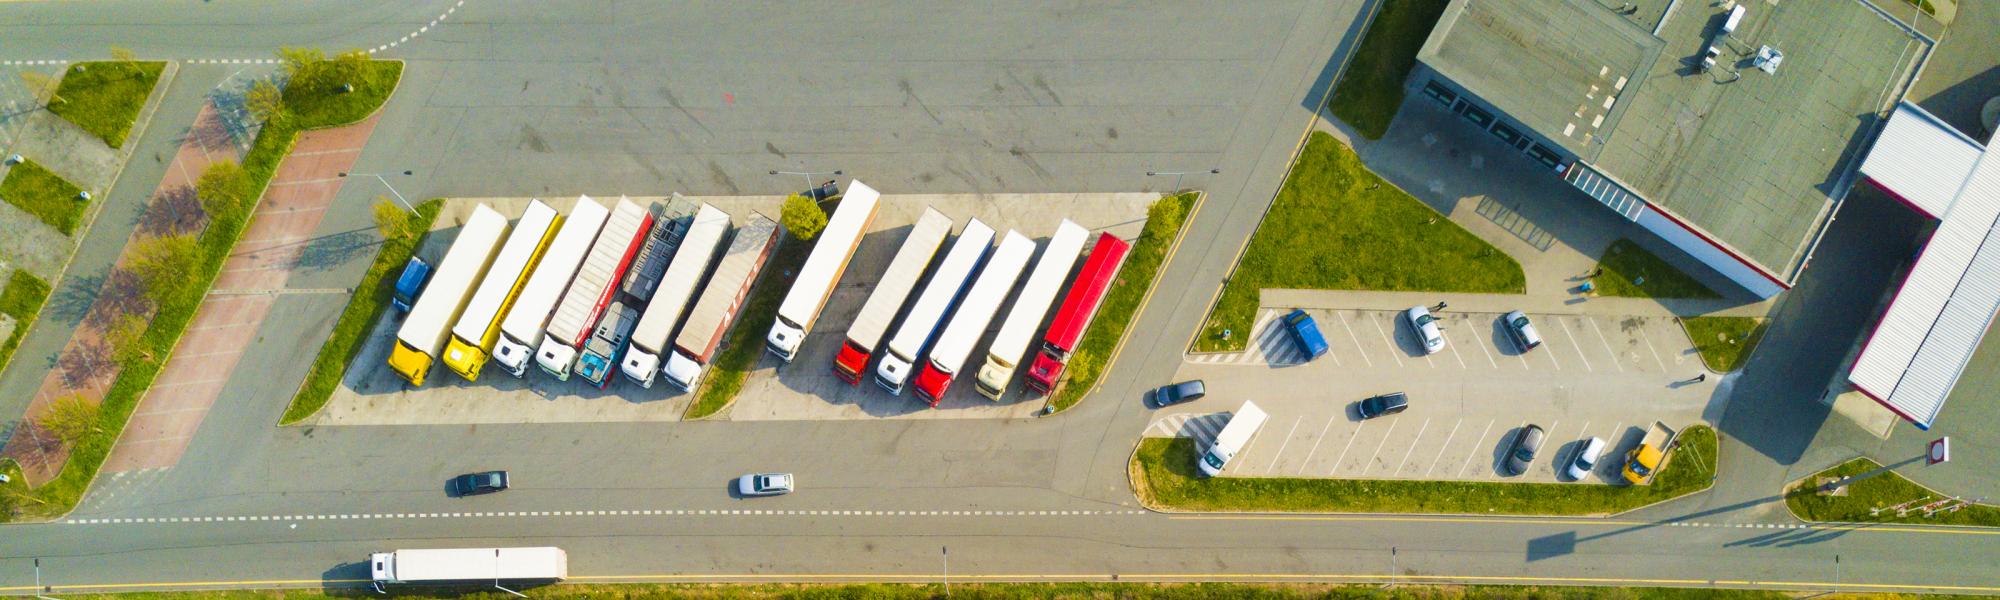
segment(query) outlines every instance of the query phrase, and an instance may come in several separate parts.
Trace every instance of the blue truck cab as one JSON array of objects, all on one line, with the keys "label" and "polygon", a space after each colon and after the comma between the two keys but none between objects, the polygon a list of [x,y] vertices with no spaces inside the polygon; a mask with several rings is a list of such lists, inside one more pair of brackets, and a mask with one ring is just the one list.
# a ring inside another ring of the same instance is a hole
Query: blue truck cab
[{"label": "blue truck cab", "polygon": [[410,310],[415,300],[420,293],[431,271],[431,266],[418,257],[412,255],[396,282],[391,304],[399,311],[406,313]]},{"label": "blue truck cab", "polygon": [[1289,336],[1300,351],[1304,353],[1308,362],[1329,352],[1329,347],[1315,321],[1302,309],[1296,309],[1284,317],[1282,321]]}]

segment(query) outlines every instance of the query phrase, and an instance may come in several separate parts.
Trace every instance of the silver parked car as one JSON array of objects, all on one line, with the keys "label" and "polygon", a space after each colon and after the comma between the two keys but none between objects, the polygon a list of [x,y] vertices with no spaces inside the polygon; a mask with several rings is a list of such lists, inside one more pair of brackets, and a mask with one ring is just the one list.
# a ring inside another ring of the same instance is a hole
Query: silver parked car
[{"label": "silver parked car", "polygon": [[1602,438],[1592,437],[1582,443],[1566,467],[1565,474],[1571,481],[1583,481],[1596,467],[1599,456],[1603,451],[1606,443]]},{"label": "silver parked car", "polygon": [[1425,354],[1435,354],[1443,349],[1445,342],[1437,323],[1438,319],[1430,313],[1426,307],[1418,306],[1405,311],[1404,316],[1421,343]]},{"label": "silver parked car", "polygon": [[769,496],[787,494],[794,490],[794,480],[792,475],[788,473],[764,473],[762,474],[748,474],[739,478],[737,484],[737,491],[744,496]]},{"label": "silver parked car", "polygon": [[1529,466],[1535,458],[1545,439],[1545,431],[1537,425],[1529,424],[1522,429],[1508,450],[1504,462],[1504,475],[1520,475],[1526,472]]},{"label": "silver parked car", "polygon": [[1506,329],[1522,353],[1528,352],[1540,346],[1542,342],[1538,332],[1530,320],[1523,311],[1516,310],[1505,314],[1502,319]]}]

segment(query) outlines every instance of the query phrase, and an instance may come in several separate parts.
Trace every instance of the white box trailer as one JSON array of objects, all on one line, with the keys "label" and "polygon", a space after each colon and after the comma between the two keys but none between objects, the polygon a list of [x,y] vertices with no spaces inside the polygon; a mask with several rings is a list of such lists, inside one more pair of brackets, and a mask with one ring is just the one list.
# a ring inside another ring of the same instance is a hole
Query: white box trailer
[{"label": "white box trailer", "polygon": [[510,374],[518,378],[524,376],[534,351],[543,340],[545,328],[558,301],[567,289],[578,268],[609,214],[608,209],[586,196],[581,196],[573,208],[515,303],[502,322],[501,335],[495,346],[492,359]]},{"label": "white box trailer", "polygon": [[619,281],[650,230],[655,215],[645,206],[622,197],[611,214],[547,326],[546,335],[536,352],[536,363],[543,371],[565,382],[571,373],[579,351],[615,294]]},{"label": "white box trailer", "polygon": [[776,244],[779,228],[776,222],[759,213],[753,213],[750,223],[739,229],[675,340],[673,352],[663,370],[669,383],[684,391],[692,391],[699,383],[723,338],[736,316],[743,300]]},{"label": "white box trailer", "polygon": [[371,554],[369,562],[372,582],[378,589],[387,584],[439,584],[457,582],[483,582],[506,581],[531,582],[558,582],[569,577],[566,552],[557,547],[518,547],[507,548],[403,549]]},{"label": "white box trailer", "polygon": [[976,389],[983,395],[993,400],[1000,400],[1030,344],[1034,339],[1088,239],[1088,230],[1065,218],[1042,251],[1041,255],[993,341],[975,381]]},{"label": "white box trailer", "polygon": [[1265,422],[1267,414],[1252,402],[1246,401],[1232,416],[1207,449],[1200,455],[1198,467],[1203,474],[1210,477],[1219,475],[1231,459],[1244,448]]},{"label": "white box trailer", "polygon": [[788,363],[795,359],[804,338],[812,328],[879,209],[880,193],[856,179],[821,233],[811,253],[803,264],[781,304],[767,336],[766,349]]},{"label": "white box trailer", "polygon": [[834,374],[851,385],[859,385],[871,356],[921,279],[944,240],[951,232],[953,220],[933,208],[928,207],[914,225],[847,331],[844,343],[834,359]]},{"label": "white box trailer", "polygon": [[893,394],[900,395],[909,377],[916,360],[932,339],[945,315],[956,302],[990,249],[995,230],[976,218],[969,221],[928,282],[888,345],[889,354],[880,360],[875,377],[876,383]]},{"label": "white box trailer", "polygon": [[929,359],[917,375],[915,384],[917,396],[934,407],[939,404],[977,343],[984,335],[1001,305],[1010,294],[1036,247],[1034,241],[1010,229],[994,252],[929,353]]},{"label": "white box trailer", "polygon": [[414,386],[421,386],[446,345],[451,327],[465,310],[476,284],[492,263],[508,225],[508,219],[482,203],[474,209],[436,269],[397,333],[396,343],[387,361],[392,369]]},{"label": "white box trailer", "polygon": [[514,227],[465,310],[454,326],[444,354],[445,365],[467,381],[474,381],[490,358],[490,354],[500,335],[501,324],[508,310],[516,303],[533,271],[558,229],[561,219],[556,210],[538,200],[533,200]]},{"label": "white box trailer", "polygon": [[676,325],[680,322],[715,258],[729,229],[730,215],[705,203],[700,206],[687,233],[631,337],[630,347],[621,361],[620,368],[624,375],[644,387],[651,388],[660,372],[662,354],[669,350],[667,343]]}]

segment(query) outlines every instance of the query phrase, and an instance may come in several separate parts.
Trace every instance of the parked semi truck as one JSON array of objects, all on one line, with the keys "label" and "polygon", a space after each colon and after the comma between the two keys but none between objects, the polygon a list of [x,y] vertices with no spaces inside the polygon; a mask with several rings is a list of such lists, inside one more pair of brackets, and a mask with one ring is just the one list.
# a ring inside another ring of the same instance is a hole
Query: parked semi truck
[{"label": "parked semi truck", "polygon": [[929,358],[915,377],[916,395],[933,407],[937,406],[992,321],[1000,306],[1009,295],[1035,249],[1035,242],[1011,229],[993,253],[929,353]]},{"label": "parked semi truck", "polygon": [[586,196],[578,199],[521,294],[502,322],[501,335],[495,345],[492,361],[517,379],[524,376],[536,349],[545,337],[545,329],[556,304],[566,290],[609,214],[608,209]]},{"label": "parked semi truck", "polygon": [[624,375],[644,387],[651,388],[661,371],[663,353],[670,351],[667,343],[705,277],[729,229],[730,215],[705,203],[700,207],[670,265],[661,278],[662,282],[648,303],[630,339],[629,347],[619,365]]},{"label": "parked semi truck", "polygon": [[643,306],[651,297],[660,284],[664,273],[688,232],[701,204],[676,193],[671,196],[624,277],[619,290],[637,306]]},{"label": "parked semi truck", "polygon": [[569,577],[566,552],[556,547],[504,548],[402,549],[371,554],[369,561],[373,585],[379,591],[390,584],[421,584],[434,585],[451,583],[500,582],[554,583]]},{"label": "parked semi truck", "polygon": [[801,267],[781,304],[767,336],[766,349],[788,363],[794,360],[805,337],[812,328],[879,209],[880,193],[856,179],[841,200],[837,209],[818,238],[813,250]]},{"label": "parked semi truck", "polygon": [[1626,453],[1622,473],[1626,481],[1632,484],[1647,484],[1665,464],[1672,446],[1679,432],[1660,421],[1655,421],[1642,439],[1640,443]]},{"label": "parked semi truck", "polygon": [[621,351],[625,346],[640,316],[638,310],[620,301],[614,301],[605,311],[589,339],[585,343],[576,366],[576,373],[586,382],[599,389],[607,387]]},{"label": "parked semi truck", "polygon": [[993,341],[975,381],[975,390],[996,402],[1001,399],[1020,361],[1046,317],[1056,297],[1088,238],[1088,230],[1064,218],[1043,251]]},{"label": "parked semi truck", "polygon": [[1130,244],[1107,232],[1100,235],[1090,252],[1084,266],[1075,278],[1055,318],[1043,339],[1042,347],[1032,363],[1026,378],[1027,388],[1046,395],[1053,390],[1073,352],[1082,339],[1130,250]]},{"label": "parked semi truck", "polygon": [[389,367],[414,386],[421,386],[444,349],[452,326],[466,308],[476,284],[492,262],[508,225],[507,218],[483,204],[477,206],[442,259],[424,292],[417,300],[398,331],[395,345],[387,360]]},{"label": "parked semi truck", "polygon": [[642,244],[655,216],[648,208],[621,197],[591,248],[546,328],[546,334],[536,353],[537,366],[562,382],[569,378],[581,347],[611,301],[621,277]]},{"label": "parked semi truck", "polygon": [[953,244],[888,345],[889,353],[879,361],[875,377],[876,383],[893,394],[900,395],[910,375],[916,360],[928,347],[941,322],[965,289],[990,248],[995,230],[975,218],[970,220]]},{"label": "parked semi truck", "polygon": [[729,327],[733,323],[743,300],[777,242],[778,224],[762,214],[754,213],[749,223],[739,229],[676,338],[672,355],[668,357],[664,372],[669,383],[684,391],[692,391],[699,383]]},{"label": "parked semi truck", "polygon": [[953,220],[929,206],[914,225],[847,331],[843,345],[835,357],[833,369],[837,377],[851,385],[858,385],[874,350],[885,335],[951,230]]},{"label": "parked semi truck", "polygon": [[504,317],[520,296],[535,267],[557,232],[561,218],[556,210],[538,200],[533,200],[515,225],[470,301],[467,308],[454,326],[444,354],[445,365],[467,381],[476,381],[499,337]]}]

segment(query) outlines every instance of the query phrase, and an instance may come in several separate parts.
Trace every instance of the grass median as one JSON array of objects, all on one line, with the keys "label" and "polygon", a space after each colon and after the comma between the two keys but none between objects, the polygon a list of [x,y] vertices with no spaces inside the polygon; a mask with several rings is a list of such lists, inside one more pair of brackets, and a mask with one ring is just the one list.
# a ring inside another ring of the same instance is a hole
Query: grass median
[{"label": "grass median", "polygon": [[99,61],[78,63],[69,67],[57,87],[56,97],[62,101],[49,103],[48,109],[102,140],[113,149],[122,147],[139,114],[165,68],[165,61]]},{"label": "grass median", "polygon": [[0,198],[49,225],[65,235],[73,235],[90,202],[81,198],[82,189],[32,160],[25,160],[8,168],[5,179],[0,181]]},{"label": "grass median", "polygon": [[1706,316],[1683,318],[1682,323],[1706,366],[1711,370],[1724,373],[1737,370],[1758,345],[1767,328],[1767,322],[1763,319],[1747,317],[1723,317]]},{"label": "grass median", "polygon": [[[1817,489],[1825,478],[1842,478],[1862,475],[1878,469],[1881,464],[1866,458],[1857,458],[1793,483],[1786,491],[1786,505],[1794,515],[1803,520],[1820,522],[1899,523],[2000,527],[2000,507],[1983,504],[1968,504],[1959,510],[1925,516],[1920,509],[1902,513],[1891,509],[1898,506],[1913,508],[1942,500],[1948,497],[1913,482],[1892,471],[1850,483],[1842,487],[1846,495],[1834,496],[1817,494]],[[1883,509],[1878,513],[1870,513],[1876,509]]]},{"label": "grass median", "polygon": [[[1233,275],[1227,282],[1194,349],[1203,352],[1240,351],[1247,345],[1263,288],[1491,293],[1521,293],[1525,288],[1525,276],[1518,262],[1367,169],[1351,149],[1325,133],[1314,132],[1272,206],[1245,249]],[[1233,334],[1224,340],[1224,329]]]},{"label": "grass median", "polygon": [[1619,239],[1612,243],[1601,258],[1598,267],[1601,271],[1592,278],[1596,294],[1605,296],[1641,298],[1716,299],[1722,296],[1656,255],[1628,239]]},{"label": "grass median", "polygon": [[1148,217],[1138,238],[1079,346],[1065,366],[1066,374],[1063,382],[1050,401],[1055,410],[1062,411],[1074,405],[1090,392],[1137,315],[1171,246],[1178,237],[1192,211],[1197,198],[1196,193],[1183,193],[1156,201],[1148,210]]},{"label": "grass median", "polygon": [[4,373],[11,360],[12,356],[35,322],[41,308],[49,296],[51,288],[48,283],[23,270],[16,269],[10,276],[4,288],[0,288],[0,313],[12,318],[14,322],[12,331],[4,340],[0,340],[0,373]]},{"label": "grass median", "polygon": [[[1406,581],[1448,579],[1437,575],[1390,574],[1378,569],[1360,565],[1335,569],[1324,578],[1366,582],[1343,584],[1304,582],[1274,583],[1138,583],[1093,581],[1030,583],[952,583],[949,598],[971,600],[1068,599],[1087,600],[1553,600],[1792,600],[1798,594],[1778,591],[1717,588],[1690,581],[1691,587],[1611,587],[1626,581],[1610,577],[1596,582],[1600,585],[1478,586],[1412,584]],[[934,600],[948,597],[940,583],[760,583],[748,584],[636,583],[632,584],[571,584],[531,587],[523,592],[543,600],[806,600],[860,598],[875,600]],[[65,598],[96,600],[317,600],[366,597],[371,593],[353,587],[346,589],[138,592],[117,595],[65,593]],[[389,587],[389,598],[457,600],[516,600],[513,596],[487,586],[473,585],[456,588]],[[1873,592],[1864,595],[1814,594],[1815,599],[1896,600],[1947,597]],[[1103,579],[1105,575],[1076,575],[1076,579]],[[1393,588],[1377,584],[1399,581]]]},{"label": "grass median", "polygon": [[408,230],[419,234],[384,240],[373,263],[364,276],[333,329],[328,341],[321,347],[309,374],[292,400],[280,421],[280,425],[296,423],[317,413],[328,401],[362,347],[361,343],[384,313],[394,292],[395,279],[412,254],[419,248],[424,232],[428,232],[440,211],[443,199],[434,199],[418,205],[415,213],[410,213]]},{"label": "grass median", "polygon": [[796,273],[810,254],[814,243],[795,240],[787,233],[782,235],[778,248],[765,266],[728,333],[723,345],[697,389],[694,400],[684,413],[684,419],[693,420],[714,415],[728,406],[739,392],[764,352],[764,336],[792,282],[788,273]]},{"label": "grass median", "polygon": [[[98,412],[100,426],[71,446],[65,466],[52,481],[20,495],[19,513],[28,517],[53,518],[71,511],[88,487],[136,407],[171,354],[247,226],[264,189],[302,130],[349,124],[372,113],[386,101],[402,71],[401,62],[367,60],[353,66],[369,74],[365,80],[375,82],[329,100],[320,96],[333,94],[331,90],[308,91],[287,89],[283,98],[285,117],[272,119],[260,131],[242,163],[253,193],[243,202],[219,202],[210,207],[207,226],[201,231],[193,264],[186,269],[187,283],[157,297],[157,311],[137,343],[147,350],[118,363],[119,374],[101,400]],[[310,120],[291,112],[294,105],[315,107]],[[0,511],[0,519],[13,519],[9,512]]]},{"label": "grass median", "polygon": [[1353,127],[1357,133],[1368,139],[1379,139],[1384,135],[1404,99],[1404,83],[1416,62],[1416,56],[1448,4],[1447,0],[1392,0],[1383,4],[1354,53],[1328,103],[1333,114]]},{"label": "grass median", "polygon": [[[1557,515],[1589,516],[1612,514],[1701,491],[1713,483],[1718,443],[1714,429],[1696,424],[1683,430],[1671,460],[1650,485],[1638,486],[1585,483],[1529,483],[1252,477],[1200,478],[1196,465],[1199,452],[1191,438],[1143,438],[1130,468],[1135,492],[1150,508],[1194,512],[1296,512]],[[1622,457],[1609,455],[1602,460],[1617,463]]]}]

